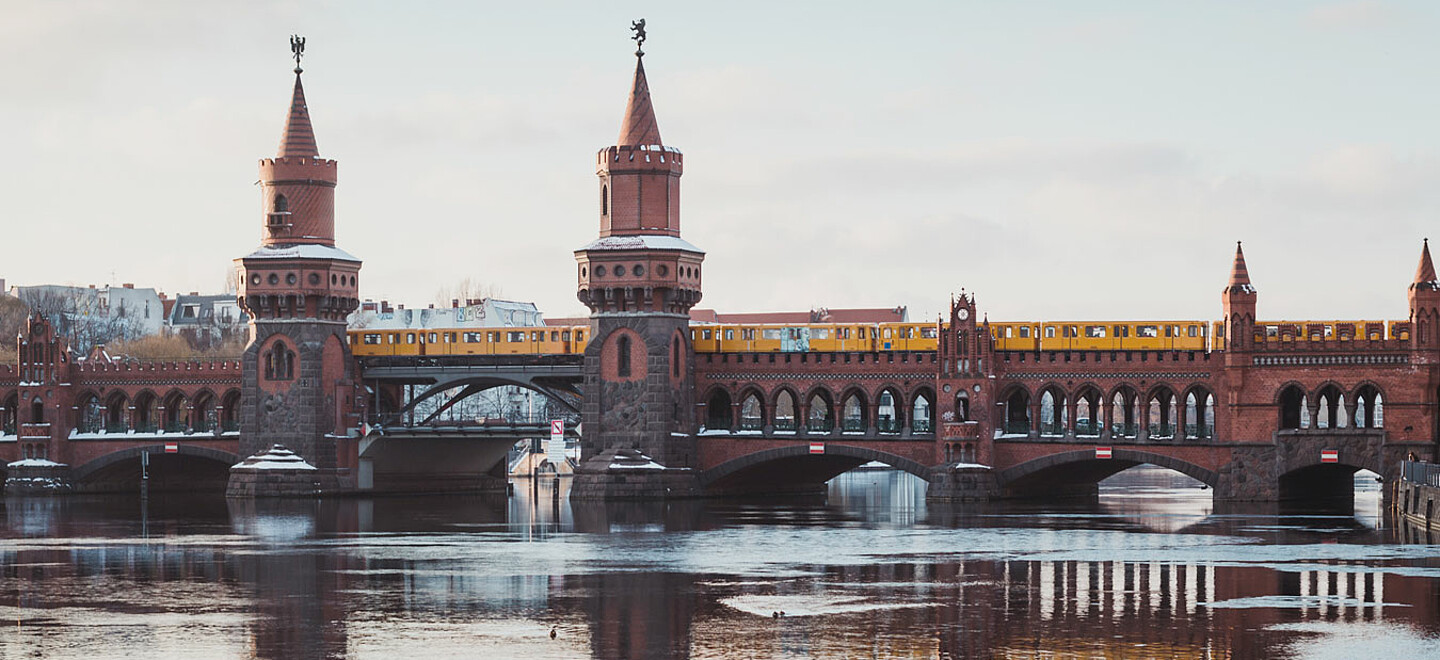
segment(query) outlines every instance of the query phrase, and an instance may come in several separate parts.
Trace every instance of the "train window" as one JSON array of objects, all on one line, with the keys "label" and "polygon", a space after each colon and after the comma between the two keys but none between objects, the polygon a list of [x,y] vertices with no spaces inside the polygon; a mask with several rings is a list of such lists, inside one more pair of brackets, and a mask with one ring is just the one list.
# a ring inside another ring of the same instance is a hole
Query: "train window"
[{"label": "train window", "polygon": [[552,330],[550,334],[550,341],[553,342],[559,341],[559,331]]},{"label": "train window", "polygon": [[430,333],[429,336],[429,342],[432,343],[436,343],[437,341],[437,333]]},{"label": "train window", "polygon": [[771,328],[769,329],[762,329],[762,335],[763,339],[770,340],[779,340],[783,339],[783,329]]},{"label": "train window", "polygon": [[1144,338],[1153,338],[1159,336],[1159,330],[1158,326],[1150,325],[1142,325],[1140,326],[1136,326],[1136,336]]},{"label": "train window", "polygon": [[1113,336],[1116,337],[1121,337],[1121,338],[1129,336],[1129,327],[1125,325],[1115,325],[1113,329]]},{"label": "train window", "polygon": [[734,340],[734,329],[725,329],[725,340]]},{"label": "train window", "polygon": [[704,329],[703,332],[703,340],[710,340],[712,333],[710,329]]},{"label": "train window", "polygon": [[566,330],[561,332],[560,336],[562,341],[570,341],[571,337],[570,336],[570,331]]},{"label": "train window", "polygon": [[1078,337],[1078,326],[1072,326],[1067,326],[1069,333],[1068,337]]},{"label": "train window", "polygon": [[827,328],[818,328],[814,330],[814,336],[819,339],[828,339],[831,331]]},{"label": "train window", "polygon": [[498,342],[500,339],[500,333],[497,331],[493,331],[491,332],[487,332],[487,340],[490,342]]},{"label": "train window", "polygon": [[1013,329],[1007,325],[1004,329],[1004,338],[1012,338]]},{"label": "train window", "polygon": [[543,331],[531,331],[531,340],[536,342],[543,341],[544,334]]},{"label": "train window", "polygon": [[1328,338],[1332,336],[1333,332],[1333,327],[1329,325],[1325,325],[1323,328],[1323,335]]},{"label": "train window", "polygon": [[575,336],[575,341],[584,341],[584,331],[576,331]]},{"label": "train window", "polygon": [[462,336],[464,342],[469,343],[476,343],[482,341],[481,337],[481,333],[475,332],[465,332]]},{"label": "train window", "polygon": [[399,335],[396,333],[392,333],[388,335],[388,343],[393,344],[399,344]]},{"label": "train window", "polygon": [[363,336],[363,343],[369,345],[381,344],[381,336],[377,333],[368,333]]},{"label": "train window", "polygon": [[1030,334],[1030,329],[1027,325],[1019,328],[1019,338],[1028,338]]},{"label": "train window", "polygon": [[406,343],[411,344],[416,343],[416,333],[406,333]]},{"label": "train window", "polygon": [[838,331],[838,338],[843,340],[844,339],[850,339],[850,328],[840,328]]},{"label": "train window", "polygon": [[925,327],[921,329],[921,337],[927,339],[932,339],[937,338],[937,329],[933,327]]},{"label": "train window", "polygon": [[750,329],[744,329],[742,332],[742,338],[745,340],[754,340],[754,328]]},{"label": "train window", "polygon": [[1188,328],[1188,336],[1193,338],[1197,336],[1197,326],[1191,325]]},{"label": "train window", "polygon": [[1097,326],[1085,326],[1085,336],[1089,338],[1102,338],[1106,337],[1106,326],[1095,325]]},{"label": "train window", "polygon": [[510,331],[506,333],[506,342],[524,342],[525,333],[521,331]]},{"label": "train window", "polygon": [[1044,329],[1045,338],[1055,338],[1055,328],[1052,326],[1046,326]]}]

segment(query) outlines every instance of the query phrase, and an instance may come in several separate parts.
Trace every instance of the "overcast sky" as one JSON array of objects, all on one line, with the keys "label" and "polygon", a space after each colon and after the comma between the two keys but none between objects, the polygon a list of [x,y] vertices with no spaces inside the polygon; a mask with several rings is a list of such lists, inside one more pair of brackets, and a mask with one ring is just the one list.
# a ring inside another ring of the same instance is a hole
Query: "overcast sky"
[{"label": "overcast sky", "polygon": [[172,293],[219,290],[231,261],[259,244],[261,222],[255,162],[276,152],[292,81],[288,34],[308,37],[305,85],[321,155],[339,160],[338,245],[363,259],[362,296],[416,305],[434,302],[437,290],[465,278],[495,284],[507,298],[534,301],[550,316],[576,315],[574,249],[595,238],[599,222],[593,153],[616,140],[633,65],[629,20],[648,18],[647,71],[664,142],[686,153],[681,226],[686,239],[707,251],[704,306],[731,312],[908,305],[914,318],[932,318],[962,286],[974,292],[991,319],[1216,318],[1236,240],[1243,239],[1263,318],[1401,318],[1422,241],[1440,221],[1440,5],[1428,2],[734,2],[483,3],[136,0],[0,0],[0,219],[0,276],[11,284],[132,282]]}]

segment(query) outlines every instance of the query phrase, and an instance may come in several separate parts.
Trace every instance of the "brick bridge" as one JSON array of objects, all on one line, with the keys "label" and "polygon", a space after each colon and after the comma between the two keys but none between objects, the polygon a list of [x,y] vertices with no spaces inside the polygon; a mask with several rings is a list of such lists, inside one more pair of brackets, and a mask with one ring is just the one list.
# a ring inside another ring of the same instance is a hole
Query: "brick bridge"
[{"label": "brick bridge", "polygon": [[44,320],[34,318],[20,340],[18,366],[0,368],[0,458],[11,463],[6,483],[48,483],[47,461],[70,465],[68,479],[78,490],[127,487],[138,479],[140,452],[161,452],[151,472],[174,487],[203,487],[224,481],[228,465],[282,443],[314,468],[285,483],[252,475],[238,494],[339,493],[379,489],[387,473],[401,489],[440,490],[486,485],[505,444],[429,433],[383,440],[359,434],[371,400],[377,413],[404,411],[401,387],[476,391],[512,383],[574,400],[584,427],[572,498],[654,498],[816,489],[829,477],[874,460],[927,478],[932,497],[957,499],[1089,492],[1104,477],[1142,462],[1173,468],[1212,486],[1218,499],[1259,500],[1349,492],[1351,474],[1364,468],[1394,479],[1405,456],[1435,459],[1440,385],[1440,285],[1426,245],[1408,295],[1408,317],[1392,323],[1269,323],[1257,320],[1257,295],[1239,248],[1222,299],[1222,316],[1204,350],[1001,350],[971,296],[960,295],[940,324],[934,351],[696,353],[688,330],[690,309],[701,300],[705,252],[681,238],[679,185],[685,157],[661,140],[644,68],[638,60],[618,141],[595,155],[600,221],[599,237],[575,251],[578,299],[591,311],[586,354],[561,363],[366,365],[356,362],[345,341],[345,317],[357,307],[359,260],[335,246],[336,162],[319,156],[298,69],[280,152],[260,162],[262,246],[240,260],[240,303],[251,319],[252,343],[238,362],[114,363],[101,353],[75,359]]}]

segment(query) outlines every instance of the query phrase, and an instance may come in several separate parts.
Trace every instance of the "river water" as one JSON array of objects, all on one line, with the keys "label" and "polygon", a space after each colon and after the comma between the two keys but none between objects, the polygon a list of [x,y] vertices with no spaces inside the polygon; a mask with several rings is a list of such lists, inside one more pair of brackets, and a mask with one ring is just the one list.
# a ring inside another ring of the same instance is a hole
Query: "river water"
[{"label": "river water", "polygon": [[1098,502],[926,505],[923,482],[893,471],[854,471],[832,482],[828,499],[571,505],[553,494],[554,484],[519,482],[514,496],[235,502],[204,496],[133,498],[6,499],[0,533],[0,658],[902,658],[1440,658],[1440,548],[1424,535],[1386,522],[1373,480],[1356,498],[1354,511],[1283,512],[1273,507],[1225,508],[1212,504],[1208,491],[1176,473],[1138,467],[1105,484]]}]

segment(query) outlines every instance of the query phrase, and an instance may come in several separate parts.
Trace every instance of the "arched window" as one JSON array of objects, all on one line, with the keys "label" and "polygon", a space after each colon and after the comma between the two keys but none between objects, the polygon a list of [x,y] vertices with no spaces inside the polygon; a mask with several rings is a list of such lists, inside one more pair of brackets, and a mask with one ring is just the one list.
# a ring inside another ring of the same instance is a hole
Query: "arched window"
[{"label": "arched window", "polygon": [[844,402],[842,419],[843,431],[850,432],[857,432],[864,431],[866,423],[864,405],[858,394],[851,394]]},{"label": "arched window", "polygon": [[788,390],[782,390],[776,397],[773,413],[773,426],[778,431],[795,431],[797,427],[796,420],[796,405],[794,396]]},{"label": "arched window", "polygon": [[268,380],[292,380],[294,376],[294,364],[295,354],[287,348],[284,342],[276,342],[265,356],[265,375]]},{"label": "arched window", "polygon": [[602,215],[609,215],[609,208],[608,185],[602,184],[601,205],[601,209]]},{"label": "arched window", "polygon": [[1304,402],[1305,394],[1298,386],[1290,385],[1283,390],[1280,397],[1280,422],[1279,429],[1284,430],[1301,428],[1301,419],[1302,411],[1305,407]]},{"label": "arched window", "polygon": [[968,394],[962,391],[956,395],[954,413],[956,422],[966,422],[970,420],[970,410]]},{"label": "arched window", "polygon": [[680,376],[680,344],[678,339],[672,340],[672,369],[673,377],[678,379]]},{"label": "arched window", "polygon": [[31,408],[31,419],[33,424],[44,424],[44,406],[42,400],[37,397],[32,401]]},{"label": "arched window", "polygon": [[630,337],[623,335],[618,338],[616,346],[617,375],[622,378],[630,377],[631,373],[630,354]]},{"label": "arched window", "polygon": [[288,212],[288,199],[282,194],[275,197],[273,212],[279,214]]},{"label": "arched window", "polygon": [[716,390],[707,401],[706,408],[706,428],[716,430],[730,430],[733,422],[733,415],[730,397],[724,390]]},{"label": "arched window", "polygon": [[757,394],[751,393],[742,402],[740,413],[740,429],[754,431],[764,429],[764,414],[763,407]]}]

